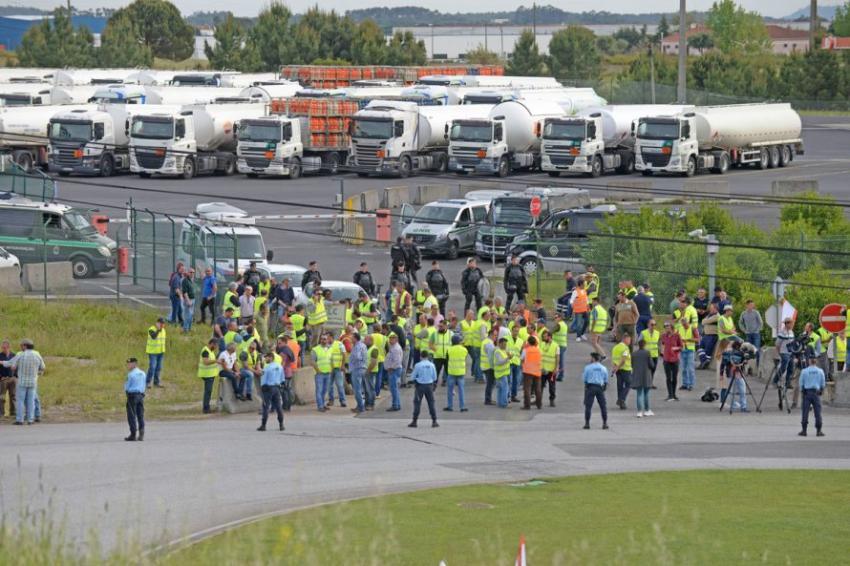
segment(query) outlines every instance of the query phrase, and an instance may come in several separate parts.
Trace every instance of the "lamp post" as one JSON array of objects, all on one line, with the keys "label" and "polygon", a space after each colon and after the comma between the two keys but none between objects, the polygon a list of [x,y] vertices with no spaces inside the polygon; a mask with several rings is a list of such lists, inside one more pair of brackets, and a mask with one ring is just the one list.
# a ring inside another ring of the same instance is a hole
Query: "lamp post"
[{"label": "lamp post", "polygon": [[678,78],[677,99],[680,104],[686,103],[686,72],[687,42],[686,35],[687,31],[686,12],[686,0],[680,0],[679,20],[678,71]]},{"label": "lamp post", "polygon": [[698,229],[687,234],[691,237],[706,242],[707,263],[708,273],[708,288],[713,290],[716,286],[716,257],[719,251],[719,242],[714,234],[705,234],[704,229]]}]

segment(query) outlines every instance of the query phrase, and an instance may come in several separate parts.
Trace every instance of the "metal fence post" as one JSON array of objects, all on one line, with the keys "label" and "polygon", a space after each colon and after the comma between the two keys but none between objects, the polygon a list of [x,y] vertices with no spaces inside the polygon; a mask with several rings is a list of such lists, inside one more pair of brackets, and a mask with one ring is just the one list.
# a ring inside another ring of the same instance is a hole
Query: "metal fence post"
[{"label": "metal fence post", "polygon": [[[177,246],[176,227],[175,222],[171,216],[167,214],[163,215],[171,222],[171,252],[172,260],[171,265],[175,267],[177,262],[176,258],[177,252],[176,254]],[[188,265],[187,268],[188,271]]]},{"label": "metal fence post", "polygon": [[115,267],[116,275],[116,303],[120,305],[120,266],[118,263],[120,257],[121,241],[121,237],[119,231],[116,235],[116,263]]},{"label": "metal fence post", "polygon": [[131,237],[131,243],[133,250],[133,285],[138,285],[138,243],[137,220],[136,210],[132,205],[132,203],[128,203],[130,213]]},{"label": "metal fence post", "polygon": [[156,219],[155,214],[146,208],[145,211],[151,215],[152,223],[152,285],[152,291],[156,294],[156,275],[157,271],[156,266],[157,251],[156,232]]},{"label": "metal fence post", "polygon": [[42,223],[42,247],[43,251],[42,255],[43,263],[43,298],[46,303],[48,299],[47,291],[48,287],[47,252],[47,242],[46,227],[44,223]]}]

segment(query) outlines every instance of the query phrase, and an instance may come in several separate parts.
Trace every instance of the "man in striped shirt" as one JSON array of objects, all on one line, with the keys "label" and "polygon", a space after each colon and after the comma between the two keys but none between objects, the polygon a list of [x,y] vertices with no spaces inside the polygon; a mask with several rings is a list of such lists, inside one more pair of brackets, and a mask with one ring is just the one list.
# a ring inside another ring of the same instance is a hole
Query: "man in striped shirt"
[{"label": "man in striped shirt", "polygon": [[20,343],[21,351],[10,360],[1,362],[4,367],[11,367],[17,370],[18,378],[16,394],[17,398],[16,425],[22,425],[25,420],[30,425],[39,420],[37,413],[40,413],[37,406],[37,383],[39,375],[45,371],[45,365],[41,356],[34,348],[33,341],[24,338]]}]

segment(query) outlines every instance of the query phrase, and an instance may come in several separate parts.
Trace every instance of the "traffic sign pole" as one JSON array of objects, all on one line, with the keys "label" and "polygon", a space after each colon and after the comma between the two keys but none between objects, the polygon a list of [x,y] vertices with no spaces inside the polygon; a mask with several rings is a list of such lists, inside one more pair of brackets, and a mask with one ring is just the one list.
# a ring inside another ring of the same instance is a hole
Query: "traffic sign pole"
[{"label": "traffic sign pole", "polygon": [[542,206],[540,196],[533,196],[530,203],[530,213],[534,220],[535,247],[536,249],[536,268],[535,272],[536,276],[536,298],[541,298],[541,278],[542,262],[540,256],[540,252],[539,231],[537,225]]}]

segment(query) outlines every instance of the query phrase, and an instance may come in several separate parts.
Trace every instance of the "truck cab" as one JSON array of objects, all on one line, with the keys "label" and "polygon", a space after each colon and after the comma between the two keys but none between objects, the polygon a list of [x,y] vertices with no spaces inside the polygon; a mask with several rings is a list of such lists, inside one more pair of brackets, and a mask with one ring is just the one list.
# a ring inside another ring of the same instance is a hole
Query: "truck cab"
[{"label": "truck cab", "polygon": [[180,238],[179,259],[187,265],[194,265],[197,273],[202,273],[207,267],[211,267],[216,275],[231,280],[238,276],[248,268],[251,262],[256,262],[260,266],[266,266],[273,258],[273,252],[266,249],[262,234],[255,225],[255,218],[249,215],[243,210],[223,202],[199,203],[194,212],[184,219],[181,229]]},{"label": "truck cab", "polygon": [[615,168],[614,156],[605,155],[605,145],[602,136],[601,114],[584,117],[546,118],[541,133],[541,169],[548,172],[550,176],[559,176],[561,172],[576,172],[595,177],[600,176],[604,170]]},{"label": "truck cab", "polygon": [[[638,119],[635,134],[635,168],[645,175],[650,175],[654,172],[665,172],[682,173],[691,177],[696,171],[699,152],[699,144],[696,136],[695,115],[692,112],[670,117],[652,117]],[[713,167],[713,162],[706,166]]]},{"label": "truck cab", "polygon": [[83,212],[65,205],[32,201],[9,193],[0,193],[0,245],[18,257],[21,263],[34,263],[65,261],[71,262],[74,278],[90,278],[99,273],[107,272],[115,268],[115,256],[116,242],[97,232]]},{"label": "truck cab", "polygon": [[416,104],[408,102],[402,102],[390,105],[386,106],[378,106],[371,104],[366,108],[356,113],[353,118],[351,138],[352,150],[352,164],[359,169],[358,175],[365,176],[370,173],[387,174],[397,173],[403,177],[409,176],[415,165],[408,153],[416,151],[416,141],[414,137],[416,130]]},{"label": "truck cab", "polygon": [[197,152],[192,111],[171,111],[140,114],[132,117],[130,127],[130,171],[144,177],[158,174],[176,176],[181,175],[185,178],[191,178],[195,173],[195,162],[188,157]]},{"label": "truck cab", "polygon": [[295,179],[302,173],[304,148],[302,141],[300,120],[279,116],[264,117],[240,120],[237,125],[237,170],[250,176],[269,175],[287,176]]},{"label": "truck cab", "polygon": [[508,152],[504,131],[504,120],[474,119],[460,119],[452,122],[449,132],[449,170],[464,174],[471,173],[485,173],[490,174],[499,173],[500,164],[508,165],[506,161],[502,159]]},{"label": "truck cab", "polygon": [[552,271],[568,269],[572,266],[581,264],[583,260],[583,248],[587,242],[588,236],[598,232],[600,223],[609,215],[617,212],[615,205],[603,205],[588,209],[571,209],[556,211],[535,230],[528,230],[516,237],[507,254],[519,256],[522,267],[529,276],[535,273],[537,269]]},{"label": "truck cab", "polygon": [[473,251],[475,243],[477,231],[486,220],[490,200],[443,199],[425,205],[411,217],[412,208],[405,203],[402,207],[401,223],[406,224],[402,232],[402,236],[412,236],[414,244],[426,255],[443,255],[451,259],[456,259],[461,251]]},{"label": "truck cab", "polygon": [[56,114],[48,122],[48,169],[64,177],[72,173],[87,175],[111,176],[117,171],[129,169],[129,156],[126,151],[126,111],[123,106],[116,106],[111,110],[73,110]]}]

